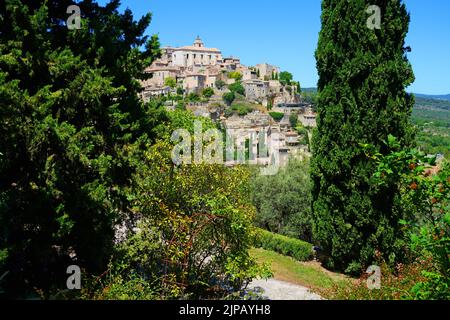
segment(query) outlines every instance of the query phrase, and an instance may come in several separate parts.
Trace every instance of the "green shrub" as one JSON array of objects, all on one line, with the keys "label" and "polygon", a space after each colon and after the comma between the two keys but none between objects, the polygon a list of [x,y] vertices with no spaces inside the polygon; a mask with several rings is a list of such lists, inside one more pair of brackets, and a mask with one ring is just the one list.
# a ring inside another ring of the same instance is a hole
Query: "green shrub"
[{"label": "green shrub", "polygon": [[269,115],[276,121],[281,121],[283,119],[284,115],[284,113],[276,112],[270,112]]},{"label": "green shrub", "polygon": [[386,262],[381,259],[374,264],[380,266],[381,272],[381,284],[380,288],[371,290],[368,285],[369,275],[363,270],[359,270],[363,273],[359,279],[347,279],[342,283],[334,284],[332,288],[321,290],[320,293],[324,298],[331,300],[415,300],[417,298],[413,290],[417,283],[423,283],[426,279],[423,275],[424,271],[432,268],[432,262],[428,259],[419,259],[409,264],[399,264],[394,267],[390,267]]},{"label": "green shrub", "polygon": [[202,92],[202,95],[206,98],[210,98],[214,95],[214,91],[213,89],[208,87],[209,88],[205,88]]},{"label": "green shrub", "polygon": [[296,114],[291,114],[289,117],[289,119],[290,123],[293,128],[297,127],[298,123],[298,115]]},{"label": "green shrub", "polygon": [[230,92],[224,93],[223,96],[223,100],[229,107],[232,104],[236,97],[234,92],[232,91]]},{"label": "green shrub", "polygon": [[240,116],[244,116],[253,111],[254,109],[250,106],[246,104],[240,103],[236,103],[232,105],[231,109],[235,112]]},{"label": "green shrub", "polygon": [[200,100],[200,96],[198,94],[194,93],[190,93],[187,97],[187,99],[191,102],[199,102]]},{"label": "green shrub", "polygon": [[182,102],[178,102],[178,103],[175,108],[175,109],[180,110],[186,110],[186,107],[184,103]]},{"label": "green shrub", "polygon": [[235,79],[236,81],[240,81],[242,78],[243,77],[241,73],[237,71],[233,71],[228,73],[228,78],[231,79]]},{"label": "green shrub", "polygon": [[308,243],[297,239],[291,238],[270,232],[262,229],[258,229],[258,238],[255,244],[256,247],[260,247],[266,250],[270,250],[284,255],[289,256],[299,261],[308,261],[312,260],[313,256],[312,245]]},{"label": "green shrub", "polygon": [[222,90],[226,85],[226,83],[222,80],[217,80],[215,83],[216,88],[219,88],[217,89]]},{"label": "green shrub", "polygon": [[373,177],[373,183],[383,187],[395,182],[399,185],[399,201],[406,212],[408,221],[400,220],[399,224],[410,237],[410,245],[412,252],[425,259],[430,258],[432,262],[432,268],[423,271],[424,281],[417,282],[413,290],[416,299],[450,299],[450,177],[450,164],[446,160],[438,166],[438,172],[433,173],[432,169],[436,164],[434,158],[429,158],[423,153],[416,150],[402,150],[398,141],[395,137],[389,135],[388,144],[390,153],[383,155],[373,152],[374,147],[370,145],[364,145],[365,150],[369,150],[368,155],[374,157],[378,163],[378,168]]},{"label": "green shrub", "polygon": [[[301,240],[311,242],[312,231],[310,206],[311,198],[311,185],[309,177],[309,162],[293,158],[288,161],[287,166],[274,175],[262,175],[254,178],[251,182],[251,200],[257,210],[255,221],[257,226],[274,233]],[[269,193],[272,197],[266,197]]]},{"label": "green shrub", "polygon": [[231,91],[244,96],[245,94],[245,89],[241,83],[240,82],[236,82],[228,86],[230,91]]}]

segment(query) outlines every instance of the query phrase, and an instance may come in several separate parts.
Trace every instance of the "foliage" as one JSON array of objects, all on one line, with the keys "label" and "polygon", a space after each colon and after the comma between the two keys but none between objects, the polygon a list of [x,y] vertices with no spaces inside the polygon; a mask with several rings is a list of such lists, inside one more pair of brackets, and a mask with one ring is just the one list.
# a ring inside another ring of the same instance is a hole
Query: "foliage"
[{"label": "foliage", "polygon": [[197,117],[190,111],[176,110],[167,114],[170,121],[163,127],[165,128],[160,130],[159,137],[163,139],[169,140],[171,136],[174,131],[178,129],[185,129],[189,131],[192,136],[194,133],[194,125],[195,121],[200,122],[202,127],[204,131],[211,129],[217,129],[216,125],[213,123],[211,119],[203,117]]},{"label": "foliage", "polygon": [[297,127],[298,123],[298,115],[296,114],[291,114],[289,117],[289,121],[292,128],[293,128]]},{"label": "foliage", "polygon": [[161,299],[161,294],[160,290],[155,283],[152,283],[137,273],[128,273],[129,265],[122,263],[113,263],[111,262],[108,267],[108,270],[98,277],[93,276],[85,278],[83,282],[84,284],[81,290],[80,297],[81,299],[90,300],[156,300]]},{"label": "foliage", "polygon": [[233,72],[229,72],[227,75],[229,79],[233,79],[237,82],[241,81],[243,76],[241,75],[243,74],[238,71],[231,71]]},{"label": "foliage", "polygon": [[150,38],[143,35],[151,20],[151,13],[135,22],[129,9],[119,14],[119,1],[114,1],[103,7],[92,1],[77,1],[82,13],[81,30],[69,30],[65,24],[67,17],[66,8],[74,2],[66,0],[32,1],[7,0],[1,3],[0,62],[0,151],[2,155],[0,162],[0,250],[9,249],[0,273],[8,272],[4,288],[8,297],[24,297],[37,287],[46,298],[53,287],[65,284],[67,266],[74,263],[68,253],[75,253],[78,264],[90,272],[102,271],[108,262],[112,248],[114,232],[113,225],[128,213],[126,189],[136,168],[128,153],[128,147],[150,143],[156,135],[155,128],[164,118],[164,112],[157,103],[145,104],[139,98],[141,87],[138,80],[149,78],[144,71],[159,55],[159,44],[156,35]]},{"label": "foliage", "polygon": [[311,91],[303,90],[301,94],[302,99],[307,103],[313,105],[313,110],[317,104],[317,92],[315,91]]},{"label": "foliage", "polygon": [[404,48],[410,18],[404,4],[399,0],[377,2],[383,14],[381,29],[372,30],[366,27],[367,18],[366,7],[372,3],[366,0],[344,1],[322,0],[322,28],[316,53],[317,67],[319,72],[317,129],[313,135],[311,168],[313,203],[314,231],[315,238],[329,257],[326,262],[331,267],[349,272],[358,272],[372,263],[377,249],[382,253],[387,262],[392,264],[403,259],[406,245],[404,232],[399,222],[405,214],[402,204],[397,201],[399,190],[396,180],[381,188],[371,184],[371,178],[376,169],[376,163],[366,157],[360,143],[374,145],[378,153],[385,154],[389,151],[383,142],[390,133],[398,137],[403,149],[414,145],[414,132],[409,120],[414,100],[404,89],[414,81],[414,76]]},{"label": "foliage", "polygon": [[[249,201],[247,181],[250,175],[244,167],[228,168],[221,165],[182,165],[175,168],[170,157],[171,144],[162,141],[149,148],[145,155],[145,161],[134,177],[135,189],[141,191],[132,198],[134,210],[142,215],[141,222],[136,233],[128,239],[123,248],[123,258],[130,263],[134,271],[143,270],[147,276],[154,280],[160,279],[159,287],[163,289],[163,298],[174,298],[186,295],[192,298],[207,298],[221,293],[224,286],[230,286],[237,290],[246,282],[263,272],[249,256],[247,252],[254,240],[255,232],[253,225],[254,209]],[[173,292],[173,288],[178,288],[179,292]],[[168,286],[170,290],[164,290]]]},{"label": "foliage", "polygon": [[278,112],[269,112],[269,114],[274,120],[278,122],[282,120],[284,116],[284,113]]},{"label": "foliage", "polygon": [[176,110],[186,110],[186,106],[183,102],[179,102],[175,107]]},{"label": "foliage", "polygon": [[266,79],[264,79],[265,81],[272,80],[279,80],[279,74],[277,72],[273,71],[272,72],[270,80],[268,76],[263,77]]},{"label": "foliage", "polygon": [[206,88],[202,91],[202,95],[206,98],[211,98],[214,94],[214,89],[210,88]]},{"label": "foliage", "polygon": [[417,128],[417,143],[420,150],[428,154],[436,155],[437,154],[443,154],[448,159],[450,159],[450,109],[448,110],[433,107],[417,106],[413,109],[412,119]]},{"label": "foliage", "polygon": [[376,183],[384,186],[393,180],[398,181],[400,186],[402,203],[410,213],[409,218],[400,222],[411,231],[412,250],[425,258],[432,257],[433,268],[422,273],[427,280],[419,283],[414,288],[414,293],[418,299],[450,299],[450,293],[450,168],[449,162],[444,162],[437,173],[433,174],[431,170],[427,165],[434,165],[434,159],[430,159],[415,150],[407,151],[401,150],[400,145],[395,137],[389,136],[389,147],[392,152],[385,156],[377,154],[373,155],[379,162],[378,169],[374,176]]},{"label": "foliage", "polygon": [[235,93],[232,91],[230,92],[224,93],[223,96],[223,100],[229,107],[232,104],[236,97]]},{"label": "foliage", "polygon": [[429,259],[419,259],[407,265],[398,264],[395,268],[391,267],[385,262],[380,260],[377,264],[381,270],[381,278],[380,289],[370,289],[368,285],[368,280],[369,274],[365,273],[357,280],[347,280],[343,282],[333,284],[332,288],[325,288],[320,291],[321,295],[330,300],[412,300],[416,299],[413,289],[415,285],[425,280],[423,272],[431,267]]},{"label": "foliage", "polygon": [[310,242],[311,240],[311,212],[310,208],[311,194],[310,196],[311,186],[309,176],[309,166],[307,162],[295,159],[290,159],[288,165],[273,176],[259,176],[252,180],[251,185],[251,199],[257,210],[255,222],[260,227],[268,230],[272,232],[282,234],[290,237],[297,238]]},{"label": "foliage", "polygon": [[187,99],[190,102],[200,102],[200,96],[196,93],[192,92],[188,94]]},{"label": "foliage", "polygon": [[284,71],[280,73],[278,78],[281,84],[282,83],[284,85],[290,85],[293,79],[293,75],[290,72]]},{"label": "foliage", "polygon": [[313,256],[313,246],[308,243],[294,238],[290,238],[285,236],[269,232],[268,230],[258,229],[258,239],[254,246],[276,252],[282,254],[282,255],[291,257],[299,261],[307,261],[312,260]]},{"label": "foliage", "polygon": [[296,91],[297,89],[296,93],[298,94],[302,94],[302,91],[301,86],[299,81],[297,81],[296,86]]},{"label": "foliage", "polygon": [[251,105],[244,103],[235,103],[228,109],[232,111],[232,113],[236,113],[240,116],[244,116],[253,111],[254,109]]},{"label": "foliage", "polygon": [[182,96],[184,95],[184,89],[181,87],[177,87],[177,92],[176,90],[177,95]]},{"label": "foliage", "polygon": [[240,82],[236,82],[228,86],[230,91],[235,92],[233,93],[239,94],[244,96],[245,94],[245,89],[241,83]]},{"label": "foliage", "polygon": [[167,77],[164,81],[164,85],[167,86],[168,86],[173,89],[177,86],[177,82],[175,78],[171,77]]},{"label": "foliage", "polygon": [[430,127],[441,127],[446,129],[450,128],[450,110],[445,110],[436,108],[420,107],[415,107],[412,114],[413,123],[419,126]]},{"label": "foliage", "polygon": [[217,80],[215,83],[216,88],[219,88],[217,89],[222,90],[226,85],[226,83],[222,80]]}]

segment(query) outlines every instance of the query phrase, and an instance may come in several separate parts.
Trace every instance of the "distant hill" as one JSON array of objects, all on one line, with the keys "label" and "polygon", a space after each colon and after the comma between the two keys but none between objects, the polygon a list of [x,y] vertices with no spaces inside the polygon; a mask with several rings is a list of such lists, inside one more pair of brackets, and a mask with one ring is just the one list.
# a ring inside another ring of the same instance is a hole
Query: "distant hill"
[{"label": "distant hill", "polygon": [[[446,95],[436,95],[418,94],[414,93],[416,102],[415,104],[415,108],[421,108],[419,109],[428,108],[435,108],[439,109],[450,110],[450,94]],[[317,88],[312,87],[310,88],[302,88],[302,92],[306,94],[306,95],[311,94],[317,94]]]},{"label": "distant hill", "polygon": [[302,92],[309,93],[317,93],[317,88],[301,88]]},{"label": "distant hill", "polygon": [[434,108],[439,109],[450,110],[450,100],[437,99],[429,98],[425,98],[420,95],[415,95],[415,102],[416,100],[415,107],[418,108]]},{"label": "distant hill", "polygon": [[415,93],[415,96],[418,97],[426,99],[430,99],[443,100],[450,101],[450,94],[444,95],[431,95]]}]

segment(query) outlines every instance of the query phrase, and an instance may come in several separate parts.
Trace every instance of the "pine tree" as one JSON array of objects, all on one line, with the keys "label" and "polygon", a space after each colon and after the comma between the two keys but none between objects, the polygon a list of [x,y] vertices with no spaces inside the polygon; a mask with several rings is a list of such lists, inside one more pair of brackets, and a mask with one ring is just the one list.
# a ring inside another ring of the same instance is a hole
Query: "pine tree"
[{"label": "pine tree", "polygon": [[[350,272],[359,272],[364,267],[372,263],[375,252],[379,251],[390,262],[401,259],[403,238],[399,222],[403,213],[397,202],[398,186],[390,185],[381,189],[371,184],[370,180],[376,165],[367,158],[360,144],[373,144],[382,155],[388,152],[385,143],[389,134],[396,136],[404,147],[412,146],[414,139],[412,127],[409,120],[415,98],[404,91],[414,80],[414,75],[405,53],[404,44],[410,19],[404,4],[399,0],[322,0],[322,24],[316,56],[319,75],[318,90],[318,126],[313,139],[313,156],[312,163],[314,235],[329,258],[329,266]],[[367,21],[371,15],[366,12],[369,5],[376,5],[381,9],[382,17],[380,28],[368,28]]]},{"label": "pine tree", "polygon": [[128,155],[132,146],[144,145],[153,135],[153,131],[158,122],[160,111],[142,103],[139,97],[141,88],[138,80],[148,77],[144,72],[159,53],[159,43],[156,37],[149,38],[143,34],[152,19],[150,13],[135,22],[130,11],[118,13],[119,1],[113,0],[104,7],[90,0],[77,2],[81,10],[81,30],[68,30],[66,22],[69,16],[65,11],[74,1],[62,0],[35,1],[7,0],[0,3],[0,17],[2,28],[0,35],[0,180],[0,274],[7,273],[1,284],[10,297],[20,296],[28,289],[36,287],[47,292],[54,286],[64,290],[66,267],[73,263],[69,254],[76,253],[77,263],[89,272],[104,272],[109,259],[114,235],[113,226],[127,210],[127,185],[135,169],[132,159]]}]

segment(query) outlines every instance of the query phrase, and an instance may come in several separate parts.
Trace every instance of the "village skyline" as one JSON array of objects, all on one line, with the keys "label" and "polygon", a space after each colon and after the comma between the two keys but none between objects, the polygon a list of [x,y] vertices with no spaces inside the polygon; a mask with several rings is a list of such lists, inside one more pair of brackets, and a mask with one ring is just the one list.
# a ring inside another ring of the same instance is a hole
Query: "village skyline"
[{"label": "village skyline", "polygon": [[[265,62],[279,66],[283,70],[289,70],[304,88],[315,87],[318,79],[314,55],[320,28],[320,1],[303,1],[281,0],[274,7],[272,1],[252,1],[240,2],[232,0],[226,6],[197,0],[186,2],[177,0],[168,2],[160,0],[149,1],[122,0],[121,11],[129,7],[137,18],[148,12],[153,14],[152,26],[147,30],[147,34],[158,34],[162,47],[168,46],[179,47],[191,42],[199,35],[208,46],[221,48],[224,56],[238,56],[244,65],[254,65]],[[450,94],[450,42],[446,39],[450,39],[450,2],[445,0],[435,0],[427,2],[416,0],[404,0],[411,17],[411,21],[406,43],[412,50],[408,55],[417,80],[407,90],[414,93],[433,94]],[[106,0],[101,0],[100,3],[106,3]]]}]

